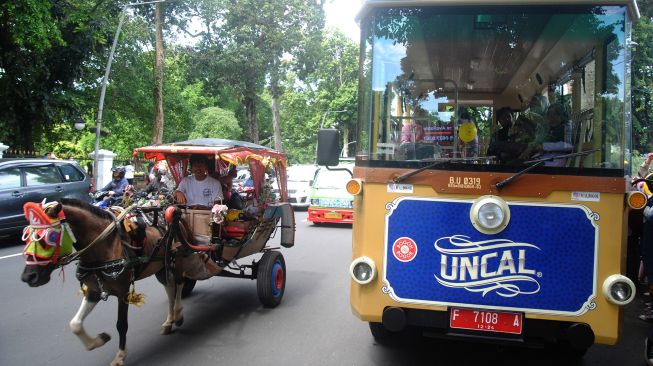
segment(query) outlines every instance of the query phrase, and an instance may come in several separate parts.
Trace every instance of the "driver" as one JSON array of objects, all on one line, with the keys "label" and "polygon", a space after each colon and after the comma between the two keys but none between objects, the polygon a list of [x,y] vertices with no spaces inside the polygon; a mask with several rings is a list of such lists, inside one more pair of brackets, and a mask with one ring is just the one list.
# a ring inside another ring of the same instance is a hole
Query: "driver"
[{"label": "driver", "polygon": [[109,196],[121,196],[126,188],[129,184],[125,176],[126,170],[122,167],[117,167],[112,169],[112,181],[108,183],[105,187],[103,187],[101,191],[108,192]]},{"label": "driver", "polygon": [[198,205],[210,207],[216,201],[223,200],[223,195],[220,182],[216,179],[208,175],[207,162],[206,157],[199,155],[192,155],[190,158],[191,169],[192,175],[184,177],[173,195],[177,203],[191,206]]}]

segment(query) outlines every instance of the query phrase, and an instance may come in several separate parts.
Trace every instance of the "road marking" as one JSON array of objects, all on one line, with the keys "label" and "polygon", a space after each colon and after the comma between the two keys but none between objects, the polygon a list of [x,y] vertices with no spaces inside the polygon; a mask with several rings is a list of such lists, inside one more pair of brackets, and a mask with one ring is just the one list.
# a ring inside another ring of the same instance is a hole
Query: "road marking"
[{"label": "road marking", "polygon": [[21,253],[16,253],[18,254],[7,255],[9,256],[4,256],[0,257],[0,261],[2,259],[12,258],[11,257],[21,256],[23,254]]}]

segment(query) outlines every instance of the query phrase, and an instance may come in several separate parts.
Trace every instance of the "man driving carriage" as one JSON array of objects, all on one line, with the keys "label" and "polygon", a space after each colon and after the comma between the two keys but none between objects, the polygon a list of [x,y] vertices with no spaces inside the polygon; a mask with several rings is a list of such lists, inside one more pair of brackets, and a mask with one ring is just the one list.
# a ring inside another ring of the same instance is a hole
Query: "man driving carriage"
[{"label": "man driving carriage", "polygon": [[192,155],[190,158],[191,170],[192,174],[183,178],[173,195],[177,203],[192,206],[205,206],[210,207],[217,201],[223,200],[223,195],[220,181],[212,177],[208,173],[207,157],[200,155]]}]

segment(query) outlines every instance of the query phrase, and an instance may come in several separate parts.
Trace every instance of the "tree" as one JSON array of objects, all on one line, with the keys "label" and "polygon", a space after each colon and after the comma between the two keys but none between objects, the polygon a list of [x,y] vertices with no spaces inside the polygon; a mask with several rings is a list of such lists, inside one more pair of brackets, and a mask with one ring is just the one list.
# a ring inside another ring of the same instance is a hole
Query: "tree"
[{"label": "tree", "polygon": [[633,52],[632,73],[633,149],[640,153],[653,151],[653,130],[650,126],[653,116],[653,25],[653,5],[651,0],[640,0],[638,3],[642,16],[633,28],[633,40],[637,45]]},{"label": "tree", "polygon": [[235,139],[240,139],[243,131],[240,127],[236,118],[233,112],[216,107],[209,107],[201,110],[195,118],[195,126],[189,136],[190,139],[199,138],[212,138]]},{"label": "tree", "polygon": [[[300,84],[298,74],[290,73],[284,81],[284,86],[288,91],[281,99],[282,116],[284,120],[284,138],[293,141],[293,147],[288,147],[287,152],[291,161],[305,163],[314,161],[317,133],[323,118],[325,126],[339,128],[344,138],[343,145],[346,149],[356,134],[351,127],[356,121],[357,116],[358,66],[358,46],[341,33],[335,30],[325,37],[319,50],[318,61],[313,71],[305,73],[304,82]],[[347,110],[343,113],[325,113],[325,111],[341,111]]]},{"label": "tree", "polygon": [[59,121],[76,116],[86,107],[82,105],[85,85],[76,84],[80,78],[99,75],[96,60],[102,58],[119,12],[119,2],[79,0],[61,1],[34,0],[0,2],[0,99],[0,139],[14,141],[17,147],[31,150],[35,149],[35,137],[40,136],[43,130]]},{"label": "tree", "polygon": [[[315,40],[323,24],[322,1],[281,0],[277,1],[248,0],[227,2],[214,0],[205,2],[203,9],[208,10],[204,15],[207,31],[202,45],[213,57],[214,61],[210,71],[217,84],[230,85],[244,107],[249,139],[254,142],[259,141],[258,99],[266,82],[266,76],[270,80],[273,111],[273,119],[276,124],[276,143],[280,145],[279,113],[276,109],[278,97],[282,92],[277,82],[283,73],[282,56],[286,53],[296,53],[299,60],[307,60],[302,50],[307,40]],[[223,10],[216,12],[217,4],[223,5]]]}]

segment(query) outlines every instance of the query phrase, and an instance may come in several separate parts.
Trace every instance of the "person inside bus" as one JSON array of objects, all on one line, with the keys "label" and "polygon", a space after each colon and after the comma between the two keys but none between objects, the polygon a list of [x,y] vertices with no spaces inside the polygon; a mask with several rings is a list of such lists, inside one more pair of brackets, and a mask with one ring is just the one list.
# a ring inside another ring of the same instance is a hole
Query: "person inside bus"
[{"label": "person inside bus", "polygon": [[508,107],[503,107],[497,111],[497,128],[493,136],[493,140],[498,141],[508,141],[509,137],[509,133],[511,128],[513,124],[513,117],[511,109]]},{"label": "person inside bus", "polygon": [[406,158],[422,159],[426,158],[433,157],[434,149],[433,145],[422,145],[426,143],[424,125],[427,124],[429,115],[427,111],[418,106],[413,113],[414,118],[413,121],[407,120],[404,124],[402,128],[400,151]]},{"label": "person inside bus", "polygon": [[192,174],[183,178],[173,196],[176,202],[179,204],[191,206],[202,206],[211,207],[215,202],[223,200],[223,195],[220,182],[208,174],[208,165],[206,157],[199,155],[192,155],[190,158],[191,170]]},{"label": "person inside bus", "polygon": [[528,108],[520,115],[531,120],[534,125],[538,129],[545,129],[548,124],[546,118],[546,113],[549,107],[549,103],[547,97],[542,95],[536,94],[531,99],[529,103]]},{"label": "person inside bus", "polygon": [[509,147],[510,141],[510,132],[513,126],[513,118],[511,110],[509,107],[503,107],[496,112],[497,120],[496,128],[492,136],[486,156],[496,156],[497,159],[505,163],[505,159],[502,159],[501,154],[505,149]]},{"label": "person inside bus", "polygon": [[[573,150],[572,139],[572,128],[569,116],[564,107],[561,103],[553,103],[547,110],[546,116],[547,120],[547,124],[538,125],[537,128],[535,139],[521,156],[523,158],[535,157],[538,159],[543,159],[568,154]],[[566,165],[566,159],[555,159],[544,163],[545,166],[553,166],[560,167]]]}]

